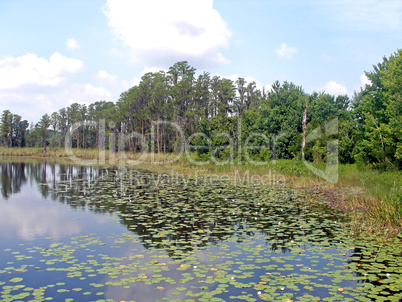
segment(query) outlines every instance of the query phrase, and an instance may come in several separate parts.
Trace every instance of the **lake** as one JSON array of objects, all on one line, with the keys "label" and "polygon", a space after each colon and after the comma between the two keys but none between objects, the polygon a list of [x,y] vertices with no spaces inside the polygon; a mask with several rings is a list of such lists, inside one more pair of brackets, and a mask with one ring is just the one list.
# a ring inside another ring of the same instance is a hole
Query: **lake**
[{"label": "lake", "polygon": [[302,190],[293,190],[281,185],[265,185],[258,183],[237,183],[205,177],[180,176],[175,173],[159,174],[144,171],[72,166],[51,161],[2,158],[0,162],[0,181],[1,185],[0,208],[0,301],[231,301],[373,301],[382,300],[399,301],[402,297],[402,250],[399,239],[393,244],[387,245],[359,240],[350,236],[346,215],[309,198]]}]

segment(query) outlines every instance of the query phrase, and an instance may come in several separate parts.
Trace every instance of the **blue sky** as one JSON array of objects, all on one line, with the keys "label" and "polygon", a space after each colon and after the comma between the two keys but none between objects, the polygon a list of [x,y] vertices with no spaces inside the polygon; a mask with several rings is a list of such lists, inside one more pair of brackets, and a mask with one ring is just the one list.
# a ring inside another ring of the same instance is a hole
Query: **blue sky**
[{"label": "blue sky", "polygon": [[249,81],[256,81],[259,87],[268,87],[275,81],[290,81],[303,87],[306,92],[323,91],[333,94],[351,94],[365,83],[364,72],[372,70],[372,66],[401,47],[402,37],[402,0],[336,0],[332,1],[310,0],[303,1],[291,0],[276,1],[260,0],[149,0],[145,1],[101,0],[38,1],[19,0],[15,1],[0,1],[0,111],[7,109],[30,121],[37,122],[44,113],[50,114],[75,102],[89,104],[98,100],[117,101],[121,93],[137,83],[145,72],[167,69],[177,61],[186,60],[200,73],[206,71],[236,80],[239,75]]}]

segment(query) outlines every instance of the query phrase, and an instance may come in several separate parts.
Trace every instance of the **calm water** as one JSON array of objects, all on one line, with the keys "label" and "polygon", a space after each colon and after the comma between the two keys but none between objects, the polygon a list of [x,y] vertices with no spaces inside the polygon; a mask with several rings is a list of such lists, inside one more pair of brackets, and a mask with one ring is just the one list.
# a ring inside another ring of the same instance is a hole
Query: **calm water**
[{"label": "calm water", "polygon": [[124,171],[67,166],[43,161],[12,161],[4,159],[0,161],[1,194],[0,199],[0,295],[2,301],[54,300],[59,301],[133,300],[138,301],[196,301],[263,300],[270,301],[288,299],[310,301],[324,299],[331,301],[363,300],[367,298],[370,283],[355,258],[360,255],[344,226],[346,222],[340,214],[307,201],[302,195],[282,187],[271,187],[249,184],[232,184],[227,182],[181,177],[173,173],[169,175],[158,175],[142,171]]}]

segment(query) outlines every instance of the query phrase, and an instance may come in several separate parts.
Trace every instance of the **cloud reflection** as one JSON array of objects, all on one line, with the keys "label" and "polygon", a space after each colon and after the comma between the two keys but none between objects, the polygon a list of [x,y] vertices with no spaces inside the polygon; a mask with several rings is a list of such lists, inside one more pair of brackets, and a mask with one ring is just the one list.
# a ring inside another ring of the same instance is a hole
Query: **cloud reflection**
[{"label": "cloud reflection", "polygon": [[0,237],[7,238],[17,237],[26,241],[31,241],[39,238],[40,237],[51,237],[56,240],[58,240],[63,237],[79,233],[82,229],[80,223],[70,215],[62,208],[59,205],[46,202],[41,205],[34,203],[34,207],[27,203],[22,206],[20,202],[7,203],[2,205],[2,209],[0,213]]}]

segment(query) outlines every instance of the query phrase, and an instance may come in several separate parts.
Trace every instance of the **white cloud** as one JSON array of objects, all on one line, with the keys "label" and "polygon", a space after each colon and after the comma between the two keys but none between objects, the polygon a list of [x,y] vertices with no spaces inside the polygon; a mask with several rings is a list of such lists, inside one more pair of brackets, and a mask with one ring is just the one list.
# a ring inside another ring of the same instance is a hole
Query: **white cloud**
[{"label": "white cloud", "polygon": [[[264,90],[266,94],[269,93],[272,89],[272,85],[271,84],[267,84],[263,86]],[[262,87],[261,90],[262,92]]]},{"label": "white cloud", "polygon": [[58,204],[49,200],[42,200],[39,202],[33,202],[37,198],[41,198],[39,192],[34,192],[24,189],[18,193],[19,197],[10,196],[10,202],[2,203],[2,208],[0,212],[0,229],[2,230],[0,238],[17,238],[21,240],[31,241],[41,237],[51,237],[58,240],[64,237],[82,232],[82,223],[73,218],[72,212],[65,209]]},{"label": "white cloud", "polygon": [[348,94],[347,88],[343,85],[335,82],[334,81],[330,81],[326,83],[321,89],[322,90],[329,94],[337,96],[337,95],[341,95]]},{"label": "white cloud", "polygon": [[354,87],[354,91],[359,92],[362,90],[360,89],[365,89],[366,84],[367,85],[371,85],[372,83],[369,78],[368,79],[364,72],[360,77],[360,81],[356,81]]},{"label": "white cloud", "polygon": [[29,53],[19,57],[7,57],[0,59],[0,103],[2,108],[10,110],[12,113],[21,115],[23,119],[30,121],[37,122],[44,113],[52,114],[51,113],[69,105],[74,102],[88,104],[95,101],[113,99],[111,94],[105,87],[96,87],[88,83],[71,83],[69,80],[72,75],[80,71],[83,66],[83,62],[75,59],[66,57],[56,52],[48,59],[39,57],[35,54]]},{"label": "white cloud", "polygon": [[168,72],[167,71],[169,70],[163,68],[154,66],[152,67],[147,66],[142,70],[141,74],[140,72],[141,77],[145,75],[147,73],[151,73],[149,72],[156,73],[160,71]]},{"label": "white cloud", "polygon": [[[12,113],[21,115],[23,119],[36,123],[44,113],[50,114],[75,102],[82,104],[89,104],[96,101],[104,100],[111,101],[113,96],[110,91],[103,87],[96,87],[89,83],[78,83],[70,82],[71,76],[81,70],[84,65],[82,61],[66,57],[56,52],[48,59],[39,57],[35,54],[28,53],[20,57],[7,57],[0,59],[0,103],[2,108],[10,110]],[[114,77],[105,72],[100,72],[101,77],[102,76],[110,79]]]},{"label": "white cloud", "polygon": [[67,213],[51,203],[37,206],[35,209],[29,212],[30,214],[26,216],[26,212],[21,211],[20,206],[15,205],[15,203],[7,203],[2,206],[2,210],[0,213],[0,226],[4,234],[10,234],[17,235],[21,240],[31,241],[39,237],[43,237],[50,236],[56,240],[61,240],[59,239],[65,236],[70,236],[79,233],[81,230],[81,225]]},{"label": "white cloud", "polygon": [[140,80],[140,79],[136,77],[130,82],[123,80],[121,84],[122,89],[125,91],[126,91],[130,88],[139,84]]},{"label": "white cloud", "polygon": [[285,44],[287,43],[281,43],[281,44],[280,48],[276,50],[277,53],[280,57],[290,59],[296,52],[297,54],[297,48],[290,47]]},{"label": "white cloud", "polygon": [[67,47],[72,50],[75,50],[80,48],[80,47],[78,43],[75,39],[68,39],[66,43]]},{"label": "white cloud", "polygon": [[72,58],[68,58],[56,52],[48,58],[50,59],[40,58],[36,54],[28,53],[19,57],[14,57],[10,56],[0,59],[0,90],[5,89],[13,89],[28,85],[41,86],[56,86],[65,80],[67,75],[77,73],[83,66],[83,62]]},{"label": "white cloud", "polygon": [[365,85],[370,85],[372,84],[369,78],[364,74],[360,77],[361,82],[360,85],[360,87],[365,88]]},{"label": "white cloud", "polygon": [[64,107],[67,107],[73,103],[85,104],[88,105],[93,102],[102,100],[113,101],[113,97],[110,91],[103,87],[96,87],[89,83],[66,83],[57,87],[46,87],[36,90],[28,89],[30,90],[19,89],[3,91],[0,90],[0,102],[2,108],[10,110],[14,114],[18,114],[22,116],[22,118],[35,123],[39,120],[42,115],[46,113],[50,114]]},{"label": "white cloud", "polygon": [[73,103],[87,104],[88,105],[96,101],[105,100],[110,101],[112,97],[111,93],[103,87],[95,87],[88,83],[83,84],[74,84],[69,87],[64,91],[65,95],[64,99],[68,99],[68,105],[61,106],[57,108],[57,110],[65,106],[67,106]]},{"label": "white cloud", "polygon": [[107,72],[104,70],[100,70],[97,75],[97,77],[101,80],[106,80],[112,82],[116,80],[118,78],[114,75],[112,75]]},{"label": "white cloud", "polygon": [[139,85],[139,84],[141,81],[141,77],[145,75],[147,73],[151,72],[155,73],[161,71],[163,71],[167,73],[168,70],[160,67],[152,66],[154,67],[145,66],[145,68],[141,71],[140,76],[140,77],[135,77],[130,81],[132,82],[123,81],[122,83],[122,87],[126,90],[134,86]]},{"label": "white cloud", "polygon": [[147,63],[169,64],[173,61],[190,60],[205,63],[221,64],[227,61],[219,51],[220,48],[227,46],[230,33],[225,22],[213,7],[213,0],[150,0],[146,1],[138,0],[108,0],[103,10],[108,19],[108,23],[117,37],[131,49],[131,55],[135,60]]}]

